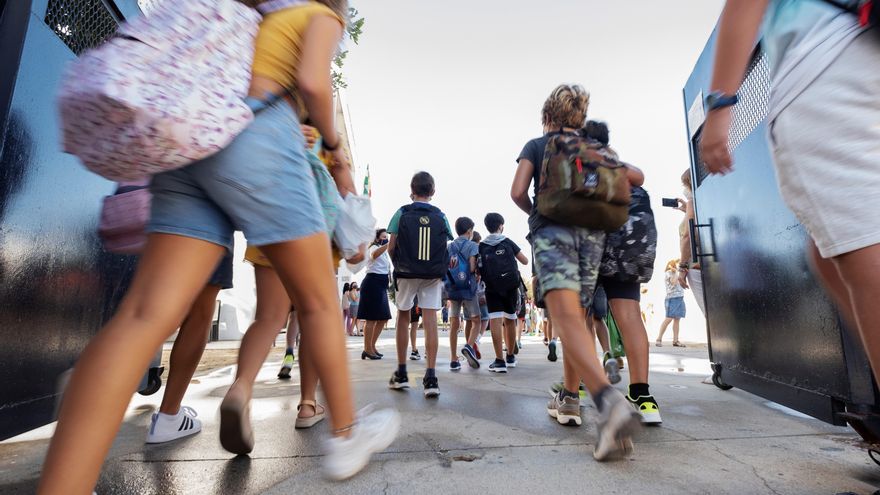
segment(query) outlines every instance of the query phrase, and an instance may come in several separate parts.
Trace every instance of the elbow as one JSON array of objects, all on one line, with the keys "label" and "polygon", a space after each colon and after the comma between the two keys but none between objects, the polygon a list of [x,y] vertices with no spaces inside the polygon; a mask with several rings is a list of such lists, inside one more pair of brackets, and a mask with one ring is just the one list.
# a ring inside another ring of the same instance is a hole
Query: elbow
[{"label": "elbow", "polygon": [[329,97],[332,93],[331,86],[328,79],[319,77],[315,77],[305,74],[301,74],[297,80],[297,92],[301,94],[305,99],[312,100],[319,99],[323,97]]},{"label": "elbow", "polygon": [[510,196],[513,202],[517,204],[522,204],[525,199],[527,199],[527,193],[523,191],[515,190],[511,190]]}]

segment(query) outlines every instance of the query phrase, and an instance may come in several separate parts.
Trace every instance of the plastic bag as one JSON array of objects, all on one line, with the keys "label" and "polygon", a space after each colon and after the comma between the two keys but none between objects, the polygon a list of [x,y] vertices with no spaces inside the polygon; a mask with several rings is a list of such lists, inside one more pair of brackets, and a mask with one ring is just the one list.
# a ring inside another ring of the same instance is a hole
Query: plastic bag
[{"label": "plastic bag", "polygon": [[370,197],[348,194],[340,206],[336,228],[334,232],[334,240],[337,246],[342,251],[344,259],[350,258],[360,253],[360,245],[372,242],[375,236],[376,219],[373,215]]},{"label": "plastic bag", "polygon": [[346,260],[346,265],[348,269],[351,273],[355,275],[365,268],[368,262],[368,255],[360,263],[354,264],[348,263]]}]

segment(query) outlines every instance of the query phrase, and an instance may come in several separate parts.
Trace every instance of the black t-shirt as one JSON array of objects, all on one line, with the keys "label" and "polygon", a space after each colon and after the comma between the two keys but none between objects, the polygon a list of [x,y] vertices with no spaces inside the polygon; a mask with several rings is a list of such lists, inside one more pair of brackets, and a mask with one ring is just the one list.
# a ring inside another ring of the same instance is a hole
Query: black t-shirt
[{"label": "black t-shirt", "polygon": [[543,162],[545,149],[549,139],[549,134],[527,142],[520,154],[517,162],[523,159],[529,160],[534,166],[532,182],[533,188],[532,210],[529,216],[529,229],[532,234],[540,228],[547,225],[554,224],[551,220],[539,214],[537,210],[537,198],[541,169]]}]

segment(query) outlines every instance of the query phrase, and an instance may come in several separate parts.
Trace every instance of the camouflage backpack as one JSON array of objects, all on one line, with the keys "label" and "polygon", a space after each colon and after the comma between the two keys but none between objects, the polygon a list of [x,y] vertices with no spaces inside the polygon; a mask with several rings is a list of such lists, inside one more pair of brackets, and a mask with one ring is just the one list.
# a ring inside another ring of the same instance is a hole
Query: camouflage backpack
[{"label": "camouflage backpack", "polygon": [[631,192],[624,165],[619,161],[615,152],[598,141],[568,132],[550,134],[544,153],[537,198],[537,206],[539,214],[561,224],[615,232],[627,221]]},{"label": "camouflage backpack", "polygon": [[621,282],[648,283],[652,277],[656,255],[657,240],[658,236],[648,193],[642,187],[632,188],[632,200],[629,207],[628,220],[620,229],[607,235],[604,255],[601,262],[599,274],[604,277],[608,277]]}]

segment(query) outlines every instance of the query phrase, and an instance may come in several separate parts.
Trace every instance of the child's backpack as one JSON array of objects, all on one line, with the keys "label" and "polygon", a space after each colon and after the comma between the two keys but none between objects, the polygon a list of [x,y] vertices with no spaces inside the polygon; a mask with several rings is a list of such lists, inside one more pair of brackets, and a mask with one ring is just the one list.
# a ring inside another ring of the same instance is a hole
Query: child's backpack
[{"label": "child's backpack", "polygon": [[516,289],[520,282],[520,277],[516,257],[512,243],[507,239],[496,245],[490,245],[484,242],[480,242],[479,249],[481,261],[481,275],[487,286],[487,290],[496,293],[504,293]]},{"label": "child's backpack", "polygon": [[447,241],[450,236],[443,213],[435,207],[421,202],[402,207],[395,248],[392,254],[392,260],[394,264],[394,276],[398,279],[442,279],[448,270],[449,260]]},{"label": "child's backpack", "polygon": [[630,185],[626,175],[626,168],[611,149],[597,141],[574,132],[558,132],[550,135],[544,152],[537,197],[537,207],[540,214],[559,224],[604,230],[609,233],[617,230],[627,221],[630,198]]},{"label": "child's backpack", "polygon": [[631,201],[628,220],[620,229],[607,235],[604,255],[600,267],[599,274],[604,277],[609,277],[622,282],[629,282],[646,283],[651,280],[654,268],[658,235],[648,193],[642,187],[632,189]]},{"label": "child's backpack", "polygon": [[457,301],[470,300],[476,295],[477,287],[476,278],[471,271],[469,259],[460,250],[471,241],[462,239],[452,242],[449,247],[449,251],[450,257],[457,258],[457,262],[454,267],[450,268],[447,273],[444,281],[449,300]]},{"label": "child's backpack", "polygon": [[[69,67],[58,96],[64,150],[79,157],[89,170],[113,181],[139,180],[154,174],[175,169],[214,154],[227,146],[253,120],[253,113],[244,101],[250,82],[255,39],[261,18],[258,12],[234,0],[189,0],[181,2],[165,1],[149,16],[141,16],[121,25],[115,38],[77,58]],[[287,0],[273,3],[276,10],[304,2]]]},{"label": "child's backpack", "polygon": [[151,197],[148,181],[140,181],[119,184],[114,194],[104,198],[99,223],[98,234],[104,246],[105,251],[116,254],[132,255],[141,253],[146,243],[147,237],[145,229],[150,217]]}]

